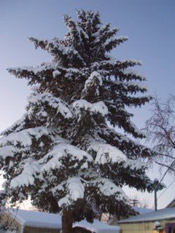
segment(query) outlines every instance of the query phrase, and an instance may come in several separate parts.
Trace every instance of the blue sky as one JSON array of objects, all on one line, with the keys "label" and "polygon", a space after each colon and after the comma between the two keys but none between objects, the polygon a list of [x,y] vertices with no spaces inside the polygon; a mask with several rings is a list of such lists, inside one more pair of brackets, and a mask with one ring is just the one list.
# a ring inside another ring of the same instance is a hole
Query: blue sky
[{"label": "blue sky", "polygon": [[[149,88],[149,94],[154,95],[156,94],[163,100],[167,98],[169,94],[174,94],[175,78],[175,14],[175,0],[78,0],[0,0],[0,95],[0,107],[1,111],[0,118],[0,131],[8,127],[15,121],[20,118],[24,111],[27,100],[30,90],[25,80],[20,80],[7,73],[7,67],[38,65],[43,62],[51,59],[48,54],[40,50],[36,50],[28,39],[31,36],[38,38],[44,38],[63,37],[66,29],[63,23],[63,15],[68,14],[75,18],[75,9],[98,10],[104,23],[111,23],[112,27],[121,28],[118,35],[130,37],[128,41],[118,47],[112,54],[114,56],[120,59],[137,59],[142,61],[143,65],[137,70],[146,77],[148,81],[144,84]],[[149,117],[151,105],[147,105],[141,109],[135,111],[134,121],[138,127],[143,127],[145,120]],[[161,197],[161,207],[164,207],[173,197],[171,192],[167,190],[167,195]],[[144,198],[149,200],[149,204],[153,202],[152,196],[146,194]],[[166,180],[167,184],[171,180]]]}]

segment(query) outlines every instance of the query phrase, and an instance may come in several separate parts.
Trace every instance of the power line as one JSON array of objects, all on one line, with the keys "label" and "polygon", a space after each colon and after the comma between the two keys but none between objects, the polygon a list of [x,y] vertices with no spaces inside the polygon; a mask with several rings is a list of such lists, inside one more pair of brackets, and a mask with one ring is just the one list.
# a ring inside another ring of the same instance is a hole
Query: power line
[{"label": "power line", "polygon": [[175,181],[174,179],[173,183],[172,181],[169,186],[158,196],[157,200],[170,188]]},{"label": "power line", "polygon": [[168,174],[169,170],[169,168],[170,170],[173,165],[174,165],[175,161],[175,160],[174,160],[167,169],[160,180],[161,183],[167,174]]}]

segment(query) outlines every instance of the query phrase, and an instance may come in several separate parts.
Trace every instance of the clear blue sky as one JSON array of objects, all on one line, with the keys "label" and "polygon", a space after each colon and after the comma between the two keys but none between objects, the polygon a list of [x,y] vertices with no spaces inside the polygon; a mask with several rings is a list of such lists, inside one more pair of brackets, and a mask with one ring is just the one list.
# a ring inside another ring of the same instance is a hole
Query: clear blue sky
[{"label": "clear blue sky", "polygon": [[[35,50],[33,45],[29,42],[28,37],[44,38],[48,39],[56,36],[62,38],[66,30],[63,21],[63,15],[68,14],[75,17],[75,9],[99,10],[103,23],[111,23],[112,27],[121,28],[118,35],[129,36],[129,41],[118,47],[112,55],[120,59],[137,59],[143,61],[143,66],[138,70],[141,74],[145,75],[148,81],[146,83],[150,94],[157,94],[161,99],[166,99],[169,94],[174,94],[175,78],[175,0],[77,0],[0,0],[0,110],[0,131],[8,127],[24,113],[24,109],[27,102],[27,97],[30,93],[30,89],[24,80],[19,80],[9,74],[6,70],[9,67],[37,65],[45,61],[49,61],[51,56],[40,50]],[[138,127],[143,127],[145,121],[149,116],[150,105],[148,105],[141,110],[135,111],[134,120]],[[165,195],[161,197],[161,206],[164,207],[173,197],[171,191],[171,197],[167,190],[168,197]]]}]

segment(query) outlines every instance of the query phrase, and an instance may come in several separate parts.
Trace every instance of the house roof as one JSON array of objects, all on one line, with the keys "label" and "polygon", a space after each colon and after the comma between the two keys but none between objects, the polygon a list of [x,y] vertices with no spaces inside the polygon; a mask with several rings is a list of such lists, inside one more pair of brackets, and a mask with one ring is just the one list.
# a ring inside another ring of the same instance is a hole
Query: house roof
[{"label": "house roof", "polygon": [[20,224],[27,226],[38,227],[45,228],[60,229],[61,227],[61,216],[60,216],[57,214],[46,213],[44,212],[32,211],[17,209],[9,209],[11,210],[7,210],[11,216],[15,218]]},{"label": "house roof", "polygon": [[[41,228],[60,229],[62,225],[61,220],[61,216],[57,214],[53,214],[44,212],[32,211],[17,209],[10,209],[6,211],[22,225],[27,226]],[[93,224],[86,222],[88,221],[82,220],[84,221],[74,223],[74,226],[80,226],[90,230],[97,233],[102,233],[106,232],[111,233],[119,233],[119,227],[117,226],[111,226],[107,224],[105,224],[97,220],[94,220]]]},{"label": "house roof", "polygon": [[167,206],[166,208],[170,208],[175,207],[175,199],[173,199]]},{"label": "house roof", "polygon": [[153,212],[153,209],[144,208],[138,207],[134,207],[132,208],[136,211],[141,215],[142,214]]},{"label": "house roof", "polygon": [[118,226],[112,226],[101,222],[97,220],[94,220],[94,222],[92,224],[87,222],[88,221],[83,220],[80,222],[78,222],[73,225],[76,226],[80,226],[85,228],[93,232],[98,233],[119,233],[120,231],[120,227]]},{"label": "house roof", "polygon": [[132,217],[130,217],[130,218],[119,221],[120,224],[124,223],[128,223],[143,222],[156,221],[166,219],[171,219],[175,218],[175,208],[165,208],[160,210],[147,213]]}]

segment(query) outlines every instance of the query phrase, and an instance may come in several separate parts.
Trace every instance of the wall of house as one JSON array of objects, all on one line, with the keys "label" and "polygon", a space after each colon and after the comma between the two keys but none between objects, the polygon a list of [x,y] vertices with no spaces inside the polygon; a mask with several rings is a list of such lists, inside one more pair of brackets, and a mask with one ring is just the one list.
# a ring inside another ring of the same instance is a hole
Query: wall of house
[{"label": "wall of house", "polygon": [[154,228],[154,224],[152,223],[129,223],[127,224],[120,224],[120,233],[138,233],[136,232],[141,233],[152,233],[152,229]]},{"label": "wall of house", "polygon": [[7,227],[11,230],[14,230],[18,233],[20,233],[21,225],[7,212],[3,212],[2,214],[1,212],[0,219],[0,227]]},{"label": "wall of house", "polygon": [[25,226],[23,233],[58,233],[61,231],[57,229],[51,229],[43,228],[39,228],[33,227]]},{"label": "wall of house", "polygon": [[[158,232],[153,230],[155,226],[154,225],[155,220],[154,222],[148,222],[132,223],[128,223],[122,224],[121,222],[120,227],[120,233],[156,233]],[[163,227],[163,230],[159,232],[161,233],[165,233],[165,227],[166,223],[175,223],[175,219],[170,219],[172,220],[165,220],[159,221],[161,226]]]}]

